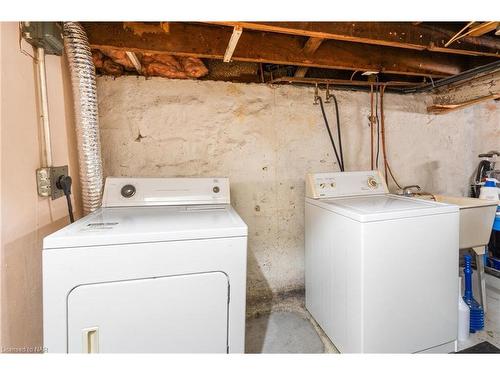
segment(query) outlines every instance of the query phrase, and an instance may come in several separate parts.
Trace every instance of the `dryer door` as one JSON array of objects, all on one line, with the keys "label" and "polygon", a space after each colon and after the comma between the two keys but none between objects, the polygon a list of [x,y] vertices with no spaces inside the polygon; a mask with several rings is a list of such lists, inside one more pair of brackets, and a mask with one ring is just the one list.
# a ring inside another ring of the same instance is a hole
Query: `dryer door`
[{"label": "dryer door", "polygon": [[228,280],[226,274],[219,272],[205,273],[83,285],[72,290],[67,299],[68,315],[68,352],[86,353],[91,352],[116,353],[227,353],[228,302]]}]

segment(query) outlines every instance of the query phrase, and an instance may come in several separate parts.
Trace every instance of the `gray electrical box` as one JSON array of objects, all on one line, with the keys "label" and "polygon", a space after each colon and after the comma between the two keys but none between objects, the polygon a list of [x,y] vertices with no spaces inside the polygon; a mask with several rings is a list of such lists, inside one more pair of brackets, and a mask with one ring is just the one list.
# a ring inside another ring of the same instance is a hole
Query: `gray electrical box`
[{"label": "gray electrical box", "polygon": [[62,56],[64,46],[63,43],[63,35],[62,24],[58,22],[21,22],[21,27],[22,37],[30,44],[37,48],[41,47],[45,49],[45,54]]},{"label": "gray electrical box", "polygon": [[36,175],[38,192],[39,196],[46,197],[50,197],[54,200],[64,195],[64,191],[57,186],[57,182],[60,176],[68,176],[68,166],[66,165],[64,166],[52,167],[48,167],[40,168],[36,170]]}]

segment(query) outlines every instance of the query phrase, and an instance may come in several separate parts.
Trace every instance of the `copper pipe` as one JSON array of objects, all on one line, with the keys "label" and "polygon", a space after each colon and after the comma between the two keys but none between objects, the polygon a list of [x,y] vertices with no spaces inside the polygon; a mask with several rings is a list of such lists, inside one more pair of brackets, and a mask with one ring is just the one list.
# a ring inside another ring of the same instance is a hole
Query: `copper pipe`
[{"label": "copper pipe", "polygon": [[384,167],[386,184],[388,185],[388,181],[389,173],[392,179],[399,189],[401,188],[400,184],[397,182],[391,169],[387,157],[387,149],[385,139],[385,130],[384,111],[384,107],[383,98],[385,90],[385,86],[382,86],[380,92],[380,102],[381,118],[380,123],[381,129],[382,149],[383,153]]},{"label": "copper pipe", "polygon": [[408,86],[412,88],[417,88],[426,85],[422,83],[415,84],[408,82],[395,81],[383,82],[356,81],[337,79],[325,79],[311,78],[289,77],[280,77],[275,79],[271,79],[270,83],[292,83],[315,84],[325,84],[340,86],[338,85],[353,86],[388,86],[403,87]]},{"label": "copper pipe", "polygon": [[384,173],[387,186],[388,184],[388,175],[387,158],[385,140],[385,136],[384,115],[384,107],[383,102],[384,92],[386,87],[384,84],[382,87],[381,85],[380,96],[380,110],[381,114],[380,125],[381,129],[380,131],[382,143],[382,148],[384,164]]},{"label": "copper pipe", "polygon": [[374,168],[374,138],[374,128],[373,117],[374,119],[373,112],[374,108],[373,83],[370,87],[370,107],[371,105],[370,114],[370,145],[371,143],[370,152],[370,156],[371,170],[375,169]]}]

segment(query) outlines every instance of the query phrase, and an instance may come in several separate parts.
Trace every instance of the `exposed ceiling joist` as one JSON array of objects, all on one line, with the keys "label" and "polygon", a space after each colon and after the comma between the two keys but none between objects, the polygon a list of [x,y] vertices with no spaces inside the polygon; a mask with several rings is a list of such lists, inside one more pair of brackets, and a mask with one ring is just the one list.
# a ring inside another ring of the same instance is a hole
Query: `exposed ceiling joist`
[{"label": "exposed ceiling joist", "polygon": [[[306,55],[303,51],[303,39],[297,36],[251,31],[245,31],[241,36],[238,43],[238,49],[233,52],[232,60],[240,61],[337,69],[367,71],[378,71],[386,73],[420,76],[442,77],[456,74],[467,69],[471,66],[488,63],[492,59],[475,57],[456,56],[424,51],[417,51],[332,40],[323,43],[321,48],[312,55]],[[121,23],[84,23],[92,48],[109,47],[136,52],[163,53],[180,56],[190,56],[223,60],[228,42],[232,34],[232,29],[225,27],[209,26],[202,24],[170,23],[168,32],[145,32],[140,36],[132,30],[123,27]]]},{"label": "exposed ceiling joist", "polygon": [[445,42],[445,47],[447,47],[453,43],[464,38],[468,36],[471,37],[479,37],[498,28],[499,22],[485,22],[481,23],[472,21],[467,24],[459,31],[446,43]]},{"label": "exposed ceiling joist", "polygon": [[[324,40],[324,39],[320,38],[310,37],[306,42],[302,50],[302,52],[306,55],[312,55],[317,50]],[[299,67],[293,76],[298,77],[305,77],[306,74],[308,70],[308,67]]]},{"label": "exposed ceiling joist", "polygon": [[238,25],[246,29],[252,30],[320,38],[402,48],[408,49],[421,50],[476,56],[491,56],[500,58],[500,39],[492,37],[484,37],[480,39],[472,37],[463,38],[460,43],[447,48],[445,46],[446,42],[452,38],[456,32],[450,30],[427,25],[421,23],[417,25],[410,23],[384,22],[210,22],[214,24],[234,27]]},{"label": "exposed ceiling joist", "polygon": [[235,50],[243,30],[240,26],[234,26],[233,31],[227,46],[223,59],[224,62],[230,62],[232,58],[234,51]]},{"label": "exposed ceiling joist", "polygon": [[122,22],[123,28],[131,31],[135,34],[141,36],[145,33],[169,32],[169,22],[162,22],[158,24],[149,23],[143,22]]},{"label": "exposed ceiling joist", "polygon": [[472,29],[468,35],[476,37],[481,36],[492,31],[496,29],[499,23],[500,22],[483,22],[478,26]]},{"label": "exposed ceiling joist", "polygon": [[475,24],[475,21],[471,21],[468,23],[459,31],[447,42],[446,42],[444,46],[447,47],[456,40],[470,27]]}]

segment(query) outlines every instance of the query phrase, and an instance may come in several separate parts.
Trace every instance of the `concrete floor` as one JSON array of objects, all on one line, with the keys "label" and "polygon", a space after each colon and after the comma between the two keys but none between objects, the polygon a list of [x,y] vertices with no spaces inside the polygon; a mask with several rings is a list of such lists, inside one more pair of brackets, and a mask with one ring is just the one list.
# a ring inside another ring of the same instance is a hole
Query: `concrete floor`
[{"label": "concrete floor", "polygon": [[337,349],[305,308],[303,295],[294,295],[277,301],[267,302],[249,307],[247,313],[245,353],[338,353]]},{"label": "concrete floor", "polygon": [[247,339],[246,350],[247,353],[322,353],[325,351],[323,342],[311,323],[295,312],[280,311],[262,315],[251,320],[247,326],[246,335]]},{"label": "concrete floor", "polygon": [[[304,306],[303,296],[297,295],[275,302],[270,302],[250,307],[247,314],[246,333],[246,353],[338,353],[338,351],[309,313]],[[500,280],[495,280],[492,284],[499,283],[491,287],[491,277],[487,289],[487,296],[488,310],[485,321],[485,329],[470,336],[468,340],[458,343],[458,349],[461,350],[483,341],[487,341],[500,348],[500,288],[495,288],[500,285]]]}]

